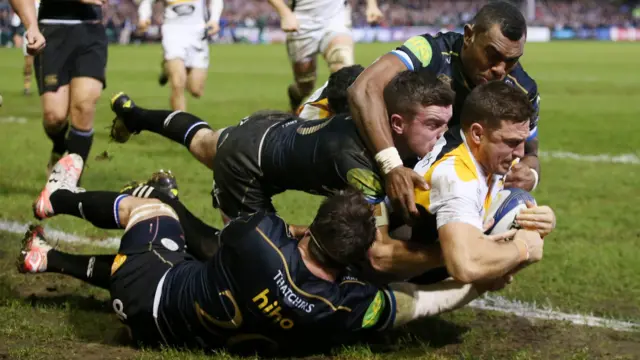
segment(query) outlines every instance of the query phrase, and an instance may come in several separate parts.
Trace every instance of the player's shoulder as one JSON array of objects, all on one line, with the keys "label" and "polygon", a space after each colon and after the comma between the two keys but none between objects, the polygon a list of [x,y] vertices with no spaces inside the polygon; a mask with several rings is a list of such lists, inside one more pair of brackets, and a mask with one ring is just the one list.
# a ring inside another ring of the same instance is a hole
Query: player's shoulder
[{"label": "player's shoulder", "polygon": [[391,52],[400,58],[409,70],[416,71],[427,68],[434,72],[440,72],[442,67],[444,67],[451,63],[450,56],[457,56],[462,43],[462,35],[454,32],[448,32],[444,33],[439,33],[434,36],[428,33],[414,36],[405,41],[401,46]]},{"label": "player's shoulder", "polygon": [[516,87],[520,89],[527,94],[530,99],[532,99],[538,95],[538,87],[536,81],[527,73],[522,65],[519,62],[515,67],[506,77],[504,81],[508,84]]},{"label": "player's shoulder", "polygon": [[269,246],[279,247],[286,245],[291,241],[288,226],[284,220],[274,213],[263,211],[241,216],[230,221],[222,230],[220,234],[222,241],[226,244],[231,244],[239,246],[242,244],[250,244],[246,246],[251,247],[253,243],[260,243]]}]

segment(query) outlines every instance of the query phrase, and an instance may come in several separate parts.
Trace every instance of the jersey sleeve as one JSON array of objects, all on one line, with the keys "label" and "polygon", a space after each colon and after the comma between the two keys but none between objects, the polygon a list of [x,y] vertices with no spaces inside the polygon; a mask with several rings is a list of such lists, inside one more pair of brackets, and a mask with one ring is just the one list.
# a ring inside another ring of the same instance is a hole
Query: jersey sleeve
[{"label": "jersey sleeve", "polygon": [[449,223],[460,222],[469,224],[482,230],[482,203],[479,202],[478,197],[480,190],[478,179],[473,171],[454,158],[437,164],[424,176],[431,189],[427,190],[416,189],[416,203],[421,206],[430,214],[435,217],[437,229]]},{"label": "jersey sleeve", "polygon": [[536,86],[534,90],[529,95],[529,99],[534,109],[534,115],[530,121],[530,132],[527,141],[537,138],[538,134],[539,110],[540,112],[540,95],[538,91]]},{"label": "jersey sleeve", "polygon": [[418,35],[410,38],[402,45],[390,53],[396,56],[404,63],[408,70],[417,71],[426,68],[434,68],[438,66],[437,60],[440,58],[434,57],[434,53],[438,54],[437,45],[431,41],[432,40],[425,35]]},{"label": "jersey sleeve", "polygon": [[375,165],[370,163],[370,161],[359,153],[351,152],[347,152],[342,156],[336,165],[340,174],[346,174],[346,180],[349,185],[354,187],[363,193],[367,201],[371,204],[377,204],[385,200],[385,192],[382,180],[378,173],[374,171]]},{"label": "jersey sleeve", "polygon": [[396,303],[394,295],[392,291],[386,287],[379,288],[372,285],[359,282],[347,281],[340,285],[341,290],[345,295],[343,301],[343,305],[348,307],[352,310],[346,313],[346,317],[342,325],[351,331],[371,330],[380,331],[391,328],[393,324],[396,312]]}]

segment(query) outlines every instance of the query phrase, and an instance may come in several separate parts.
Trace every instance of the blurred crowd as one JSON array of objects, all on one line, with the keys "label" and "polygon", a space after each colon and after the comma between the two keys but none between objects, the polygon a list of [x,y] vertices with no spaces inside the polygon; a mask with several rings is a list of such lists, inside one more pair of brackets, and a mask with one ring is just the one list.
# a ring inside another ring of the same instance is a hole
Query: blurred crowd
[{"label": "blurred crowd", "polygon": [[[530,25],[544,26],[554,29],[570,29],[593,28],[601,26],[633,26],[640,27],[640,1],[615,0],[611,1],[583,0],[536,0],[534,19],[530,19]],[[378,25],[384,27],[405,26],[433,26],[441,28],[457,28],[469,21],[486,0],[379,0],[379,5],[385,16],[384,21]],[[137,3],[133,0],[109,0],[104,10],[104,21],[110,41],[123,43],[153,41],[159,40],[163,14],[163,2],[158,0],[154,5],[154,13],[151,26],[145,34],[140,34],[136,31],[137,17]],[[257,28],[261,29],[279,27],[279,18],[266,0],[224,0],[224,9],[221,21],[222,31],[232,32],[237,28]],[[0,0],[0,45],[11,45],[11,38],[14,31],[11,27],[12,10],[7,0]],[[366,27],[365,8],[366,0],[348,0],[352,5],[353,27]]]}]

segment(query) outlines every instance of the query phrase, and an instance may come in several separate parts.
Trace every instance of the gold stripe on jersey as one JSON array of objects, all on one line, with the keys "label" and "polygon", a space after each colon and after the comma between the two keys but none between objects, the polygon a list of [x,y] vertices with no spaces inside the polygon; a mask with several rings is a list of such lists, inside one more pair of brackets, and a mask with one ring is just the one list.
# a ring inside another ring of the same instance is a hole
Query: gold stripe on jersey
[{"label": "gold stripe on jersey", "polygon": [[528,94],[529,93],[527,89],[521,85],[515,77],[509,74],[508,73],[507,77],[514,82],[515,85],[526,94]]},{"label": "gold stripe on jersey", "polygon": [[[479,179],[478,173],[475,165],[470,153],[467,149],[464,142],[457,147],[444,155],[431,166],[424,176],[425,180],[430,187],[433,173],[437,166],[444,162],[453,158],[455,171],[458,178],[463,181],[467,182]],[[417,204],[422,206],[427,211],[429,211],[431,190],[415,189],[415,198]]]},{"label": "gold stripe on jersey", "polygon": [[299,288],[293,281],[291,277],[290,272],[285,257],[275,244],[270,240],[268,236],[261,231],[260,228],[256,227],[256,230],[260,235],[275,251],[279,256],[281,260],[284,267],[287,278],[292,288],[299,293],[309,298],[315,299],[323,302],[329,306],[333,311],[338,311],[340,310],[350,312],[353,310],[349,307],[341,306],[335,306],[332,302],[325,298],[321,296],[313,294],[308,293]]}]

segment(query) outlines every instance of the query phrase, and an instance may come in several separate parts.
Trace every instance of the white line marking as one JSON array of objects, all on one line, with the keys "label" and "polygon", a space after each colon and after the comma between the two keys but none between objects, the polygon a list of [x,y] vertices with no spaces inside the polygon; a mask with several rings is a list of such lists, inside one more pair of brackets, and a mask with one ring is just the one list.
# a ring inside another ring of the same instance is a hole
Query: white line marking
[{"label": "white line marking", "polygon": [[[568,321],[577,325],[584,325],[592,327],[603,327],[618,331],[640,331],[640,323],[636,323],[579,314],[569,314],[556,311],[546,308],[540,308],[533,304],[522,302],[515,300],[509,300],[500,296],[486,295],[481,298],[475,300],[469,304],[470,307],[485,310],[489,310],[516,315],[521,317],[538,319],[551,320]],[[46,227],[45,228],[45,233],[48,239],[74,244],[78,244],[98,246],[116,249],[120,242],[120,238],[110,238],[102,240],[94,240]],[[24,234],[29,225],[13,221],[0,220],[0,231],[4,231],[17,234]]]},{"label": "white line marking", "polygon": [[[52,240],[75,244],[90,245],[117,249],[120,242],[120,238],[109,238],[101,240],[94,240],[61,231],[45,226],[45,232],[47,239]],[[0,220],[0,231],[4,231],[17,234],[24,234],[28,228],[28,224],[5,220]]]},{"label": "white line marking", "polygon": [[609,154],[600,154],[590,155],[561,151],[540,151],[539,155],[544,158],[570,159],[578,161],[591,162],[617,163],[624,164],[640,165],[640,157],[635,154],[621,154],[617,155]]},{"label": "white line marking", "polygon": [[516,300],[510,300],[500,296],[492,295],[486,295],[483,297],[475,300],[468,305],[477,309],[498,311],[499,312],[513,314],[521,317],[538,319],[562,321],[567,321],[577,325],[584,325],[592,327],[600,327],[607,328],[618,331],[640,331],[640,324],[633,322],[602,318],[588,315],[576,314],[571,314],[555,311],[549,308],[540,308],[535,304],[527,303]]},{"label": "white line marking", "polygon": [[25,124],[27,123],[27,119],[23,117],[7,116],[9,117],[0,117],[0,123],[12,123]]}]

